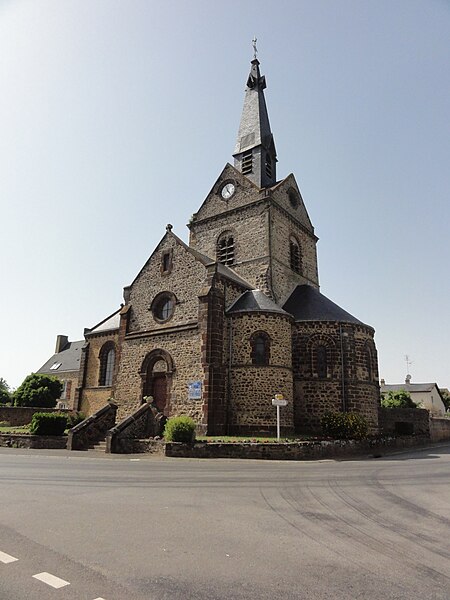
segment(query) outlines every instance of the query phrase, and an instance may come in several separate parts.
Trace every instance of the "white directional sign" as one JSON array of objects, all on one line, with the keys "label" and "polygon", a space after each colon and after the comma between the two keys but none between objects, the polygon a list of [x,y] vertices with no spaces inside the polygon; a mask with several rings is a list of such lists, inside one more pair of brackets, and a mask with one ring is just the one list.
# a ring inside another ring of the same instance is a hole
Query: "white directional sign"
[{"label": "white directional sign", "polygon": [[288,402],[287,401],[285,398],[281,399],[273,398],[272,401],[272,405],[275,406],[286,406]]},{"label": "white directional sign", "polygon": [[275,396],[272,400],[272,405],[277,407],[277,439],[280,440],[280,406],[286,406],[288,402],[287,401],[284,397],[283,394],[277,393],[279,394],[275,394]]}]

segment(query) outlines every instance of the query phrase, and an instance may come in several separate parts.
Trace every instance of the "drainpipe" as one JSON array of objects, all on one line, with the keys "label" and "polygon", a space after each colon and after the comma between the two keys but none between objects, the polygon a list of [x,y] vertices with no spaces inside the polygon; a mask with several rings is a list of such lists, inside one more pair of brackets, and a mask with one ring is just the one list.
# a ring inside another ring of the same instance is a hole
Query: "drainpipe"
[{"label": "drainpipe", "polygon": [[342,399],[341,398],[342,413],[347,411],[345,395],[345,383],[344,364],[343,341],[342,325],[340,322],[339,327],[340,342],[341,364],[341,391]]}]

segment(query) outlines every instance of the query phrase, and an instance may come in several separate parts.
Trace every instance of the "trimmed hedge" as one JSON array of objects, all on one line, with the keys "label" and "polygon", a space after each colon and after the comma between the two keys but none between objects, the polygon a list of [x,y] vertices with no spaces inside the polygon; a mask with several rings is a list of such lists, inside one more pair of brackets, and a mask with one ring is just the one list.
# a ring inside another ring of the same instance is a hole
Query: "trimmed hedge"
[{"label": "trimmed hedge", "polygon": [[70,429],[74,427],[78,424],[86,419],[86,417],[84,413],[80,412],[75,412],[77,413],[73,413],[66,416],[67,422],[67,429]]},{"label": "trimmed hedge", "polygon": [[324,434],[335,439],[357,439],[359,440],[367,437],[368,431],[368,421],[361,415],[356,413],[330,412],[326,412],[321,419],[321,424]]},{"label": "trimmed hedge", "polygon": [[177,416],[169,419],[165,425],[164,434],[164,440],[171,442],[178,442],[191,443],[195,441],[195,430],[196,426],[195,422],[191,417],[185,416]]},{"label": "trimmed hedge", "polygon": [[35,413],[32,418],[30,426],[30,433],[34,435],[53,436],[59,436],[63,435],[65,430],[67,427],[67,416],[63,414],[54,412],[56,413]]}]

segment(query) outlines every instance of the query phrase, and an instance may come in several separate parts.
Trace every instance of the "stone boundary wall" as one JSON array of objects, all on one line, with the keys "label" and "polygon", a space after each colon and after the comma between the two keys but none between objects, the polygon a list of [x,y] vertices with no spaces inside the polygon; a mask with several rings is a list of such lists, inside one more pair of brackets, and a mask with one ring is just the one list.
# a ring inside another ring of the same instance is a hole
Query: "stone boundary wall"
[{"label": "stone boundary wall", "polygon": [[121,438],[118,443],[113,453],[128,454],[145,454],[143,453],[165,456],[165,443],[161,440],[126,438]]},{"label": "stone boundary wall", "polygon": [[379,422],[381,434],[387,436],[415,435],[424,435],[430,437],[430,418],[429,411],[425,409],[407,408],[384,408],[380,407],[379,412]]},{"label": "stone boundary wall", "polygon": [[104,439],[108,430],[114,427],[115,423],[117,406],[111,402],[104,407],[69,430],[67,446],[67,450],[86,450],[90,446],[99,441]]},{"label": "stone boundary wall", "polygon": [[66,449],[67,441],[67,436],[38,436],[22,434],[8,434],[0,434],[0,447],[20,448],[31,449]]},{"label": "stone boundary wall", "polygon": [[56,412],[68,415],[74,412],[74,411],[67,409],[48,408],[30,407],[6,407],[2,406],[0,409],[0,422],[4,421],[8,422],[10,426],[19,426],[26,425],[30,423],[33,415],[37,412],[50,413]]},{"label": "stone boundary wall", "polygon": [[432,417],[430,420],[430,431],[431,441],[436,442],[442,441],[446,441],[450,440],[450,419],[444,418],[440,418]]},{"label": "stone boundary wall", "polygon": [[381,454],[388,449],[393,450],[397,449],[412,448],[425,445],[430,442],[429,437],[425,436],[406,436],[398,438],[389,437],[362,441],[344,440],[311,441],[288,443],[214,443],[196,442],[192,445],[179,443],[169,442],[165,444],[165,453],[166,457],[189,458],[225,458],[283,460],[312,460],[330,458],[342,458],[367,454],[376,455]]}]

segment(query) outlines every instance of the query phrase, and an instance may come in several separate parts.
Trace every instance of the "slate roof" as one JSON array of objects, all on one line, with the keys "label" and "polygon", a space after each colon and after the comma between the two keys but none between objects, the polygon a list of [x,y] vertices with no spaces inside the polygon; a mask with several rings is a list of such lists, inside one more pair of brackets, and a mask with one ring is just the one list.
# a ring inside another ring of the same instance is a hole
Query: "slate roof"
[{"label": "slate roof", "polygon": [[[62,351],[53,355],[37,372],[43,374],[57,375],[62,372],[78,371],[79,370],[82,347],[84,346],[86,340],[79,340],[81,341],[68,342]],[[56,369],[51,369],[50,366],[60,363],[60,366]]]},{"label": "slate roof", "polygon": [[402,390],[412,392],[428,392],[433,391],[434,387],[438,388],[437,387],[436,383],[405,383],[401,384],[381,384],[380,388],[382,392],[387,391],[400,391]]},{"label": "slate roof", "polygon": [[250,290],[245,292],[235,300],[228,310],[226,314],[232,314],[250,312],[266,312],[277,313],[289,316],[287,312],[284,310],[260,290]]},{"label": "slate roof", "polygon": [[298,285],[283,306],[283,309],[292,315],[296,321],[327,321],[351,323],[356,324],[365,325],[349,313],[330,300],[316,289],[308,285]]}]

